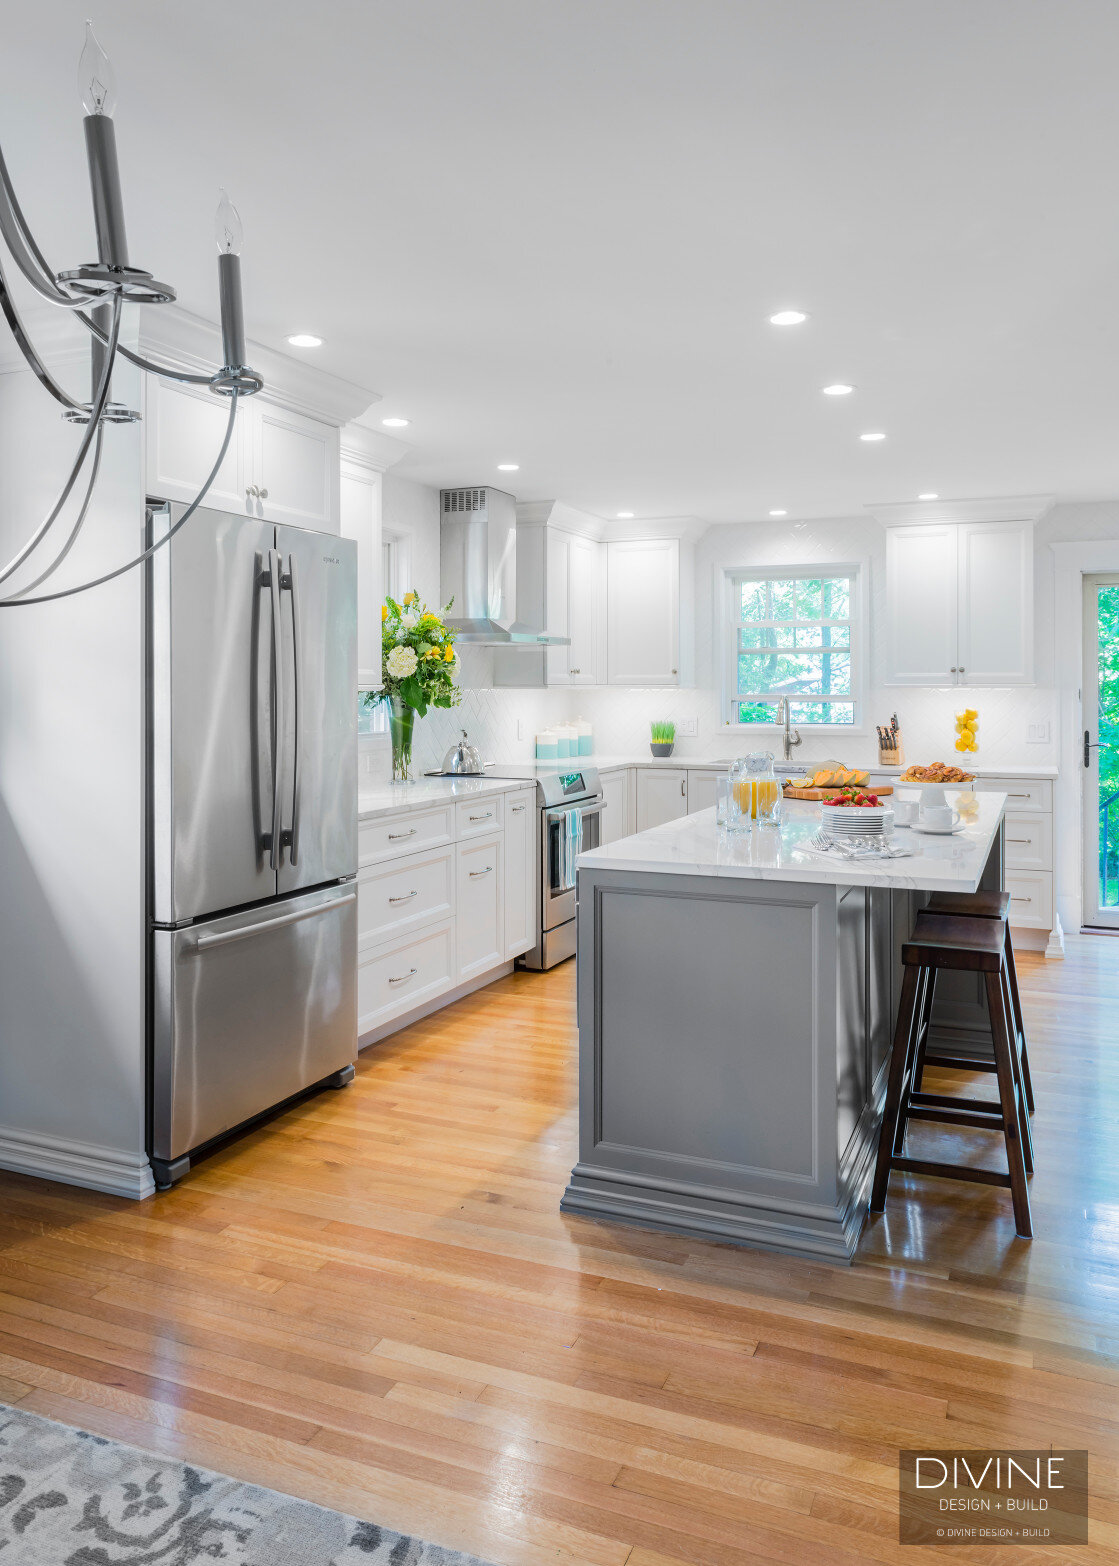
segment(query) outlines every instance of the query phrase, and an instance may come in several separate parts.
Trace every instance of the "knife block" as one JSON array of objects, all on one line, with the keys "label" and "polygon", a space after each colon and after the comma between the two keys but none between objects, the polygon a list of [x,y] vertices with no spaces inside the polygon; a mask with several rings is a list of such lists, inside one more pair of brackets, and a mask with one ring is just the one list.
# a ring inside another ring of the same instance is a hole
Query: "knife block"
[{"label": "knife block", "polygon": [[895,748],[884,747],[880,744],[878,748],[878,760],[880,766],[905,766],[905,757],[902,733],[899,729],[897,736],[897,744]]}]

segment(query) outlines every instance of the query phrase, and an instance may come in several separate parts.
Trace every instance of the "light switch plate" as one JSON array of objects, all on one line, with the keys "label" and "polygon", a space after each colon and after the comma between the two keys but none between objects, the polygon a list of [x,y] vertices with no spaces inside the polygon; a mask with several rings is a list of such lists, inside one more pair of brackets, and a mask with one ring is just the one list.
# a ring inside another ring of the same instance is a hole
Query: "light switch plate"
[{"label": "light switch plate", "polygon": [[516,720],[516,737],[518,741],[525,739],[525,723],[523,718],[519,717]]},{"label": "light switch plate", "polygon": [[1035,723],[1030,723],[1027,727],[1027,743],[1046,744],[1050,743],[1051,737],[1051,724],[1047,721]]},{"label": "light switch plate", "polygon": [[696,717],[679,719],[676,724],[676,732],[679,737],[696,737],[698,732],[698,721]]}]

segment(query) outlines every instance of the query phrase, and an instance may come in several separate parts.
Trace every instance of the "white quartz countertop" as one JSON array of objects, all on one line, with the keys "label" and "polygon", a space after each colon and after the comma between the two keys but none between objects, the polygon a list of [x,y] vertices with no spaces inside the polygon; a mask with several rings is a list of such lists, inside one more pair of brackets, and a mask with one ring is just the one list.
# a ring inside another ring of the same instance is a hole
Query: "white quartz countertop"
[{"label": "white quartz countertop", "polygon": [[485,777],[464,778],[422,778],[412,783],[372,783],[362,786],[359,781],[358,800],[358,822],[388,818],[451,801],[509,792],[534,786],[530,780],[504,779]]},{"label": "white quartz countertop", "polygon": [[[703,770],[724,769],[736,756],[749,754],[751,747],[744,745],[737,747],[730,741],[728,747],[713,757],[686,754],[678,751],[668,758],[656,758],[647,753],[606,753],[576,759],[603,772],[638,766],[643,767]],[[967,763],[953,752],[928,758],[964,767],[980,779],[989,777],[1013,779],[1056,778],[1059,770],[1056,766],[986,765]],[[787,763],[779,756],[779,746],[775,753],[775,767],[779,773],[801,774],[810,768],[821,765],[820,761],[801,761],[796,755]],[[849,765],[860,767],[878,777],[897,777],[905,768],[881,765],[875,760],[856,760]],[[763,751],[770,747],[759,745],[753,748]]]},{"label": "white quartz countertop", "polygon": [[[850,861],[813,851],[809,845],[820,827],[820,808],[809,802],[785,801],[779,825],[756,827],[750,834],[731,834],[717,827],[713,807],[579,855],[578,868],[852,885],[869,885],[919,890],[949,889],[968,892],[977,890],[988,855],[1004,815],[1007,795],[994,792],[971,795],[975,813],[966,816],[963,831],[938,837],[898,827],[893,842],[914,848],[914,856],[882,861]],[[949,804],[955,804],[959,790],[945,790]]]}]

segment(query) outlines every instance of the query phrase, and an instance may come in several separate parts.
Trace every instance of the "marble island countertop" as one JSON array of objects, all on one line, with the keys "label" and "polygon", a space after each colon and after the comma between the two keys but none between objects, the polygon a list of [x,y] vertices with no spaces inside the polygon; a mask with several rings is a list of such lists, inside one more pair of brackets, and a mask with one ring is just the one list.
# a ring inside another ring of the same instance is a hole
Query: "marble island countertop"
[{"label": "marble island countertop", "polygon": [[[584,868],[784,881],[889,887],[900,889],[976,891],[1005,811],[1005,793],[974,794],[975,812],[965,817],[963,831],[939,837],[899,826],[892,835],[895,844],[914,848],[913,856],[898,859],[852,861],[812,850],[811,841],[820,828],[820,808],[810,802],[784,801],[779,825],[757,827],[750,834],[731,834],[717,827],[713,807],[579,855],[578,866]],[[959,791],[948,788],[945,795],[951,804]]]}]

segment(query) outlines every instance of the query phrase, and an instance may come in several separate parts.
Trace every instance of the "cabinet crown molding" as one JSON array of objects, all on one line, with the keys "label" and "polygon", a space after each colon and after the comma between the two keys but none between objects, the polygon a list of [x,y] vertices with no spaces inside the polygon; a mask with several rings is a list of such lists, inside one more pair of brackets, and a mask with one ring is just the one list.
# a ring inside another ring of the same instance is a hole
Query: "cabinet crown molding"
[{"label": "cabinet crown molding", "polygon": [[557,500],[517,502],[516,513],[518,523],[556,527],[565,532],[598,540],[604,537],[605,525],[602,519]]},{"label": "cabinet crown molding", "polygon": [[383,472],[401,460],[414,449],[411,445],[396,438],[357,423],[349,423],[340,431],[340,454],[343,461],[374,472]]},{"label": "cabinet crown molding", "polygon": [[[380,399],[380,394],[327,374],[253,340],[247,342],[247,354],[252,366],[262,374],[266,383],[263,396],[276,405],[335,426],[347,424]],[[180,368],[195,371],[210,369],[221,362],[221,338],[217,326],[174,305],[144,310],[139,335],[139,350]]]},{"label": "cabinet crown molding", "polygon": [[1050,495],[1028,495],[1023,496],[921,501],[868,505],[865,509],[886,528],[924,524],[963,523],[1036,522],[1054,505],[1056,496]]}]

